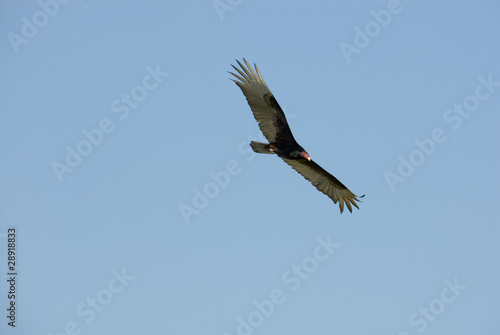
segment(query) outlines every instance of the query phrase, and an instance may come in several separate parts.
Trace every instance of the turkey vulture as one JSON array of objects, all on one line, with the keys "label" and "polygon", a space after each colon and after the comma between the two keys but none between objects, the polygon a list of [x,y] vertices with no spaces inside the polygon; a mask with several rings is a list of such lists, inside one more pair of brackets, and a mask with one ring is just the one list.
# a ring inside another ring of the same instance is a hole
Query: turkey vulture
[{"label": "turkey vulture", "polygon": [[264,143],[251,141],[250,145],[255,153],[276,154],[294,169],[309,181],[319,190],[332,199],[334,203],[339,202],[340,212],[344,211],[344,202],[352,213],[352,205],[359,209],[356,201],[360,201],[357,196],[353,193],[337,179],[313,161],[308,154],[295,140],[290,129],[283,111],[263,79],[256,65],[254,70],[244,58],[246,67],[236,60],[240,68],[231,65],[239,74],[228,72],[238,79],[232,79],[239,87],[245,96],[256,120],[262,132],[270,143]]}]

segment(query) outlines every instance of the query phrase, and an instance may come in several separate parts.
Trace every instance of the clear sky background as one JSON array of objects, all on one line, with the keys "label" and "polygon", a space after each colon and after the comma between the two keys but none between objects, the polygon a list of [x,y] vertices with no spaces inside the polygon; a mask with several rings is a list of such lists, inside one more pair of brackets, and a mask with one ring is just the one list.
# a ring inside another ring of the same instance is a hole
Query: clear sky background
[{"label": "clear sky background", "polygon": [[[500,4],[496,1],[229,1],[69,1],[2,1],[0,15],[0,192],[1,334],[260,334],[430,334],[499,334],[500,149]],[[277,157],[252,154],[247,143],[261,135],[245,99],[227,71],[242,57],[256,64],[287,115],[296,139],[320,165],[336,176],[357,195],[366,194],[358,210],[344,212]],[[8,324],[7,228],[16,228],[16,328]]]}]

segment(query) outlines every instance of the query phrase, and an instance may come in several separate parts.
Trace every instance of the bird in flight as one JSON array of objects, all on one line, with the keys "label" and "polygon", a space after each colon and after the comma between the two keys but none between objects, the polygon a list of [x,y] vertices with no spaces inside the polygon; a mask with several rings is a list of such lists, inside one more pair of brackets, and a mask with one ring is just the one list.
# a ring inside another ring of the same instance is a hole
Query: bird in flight
[{"label": "bird in flight", "polygon": [[290,129],[283,111],[272,93],[264,81],[256,65],[252,68],[247,61],[243,59],[247,67],[236,60],[240,68],[232,65],[238,74],[230,72],[236,79],[231,79],[237,84],[244,94],[256,120],[262,132],[269,143],[251,141],[250,145],[255,153],[276,154],[284,161],[316,187],[320,191],[332,199],[334,203],[339,202],[340,212],[344,211],[344,203],[352,213],[352,205],[359,209],[356,201],[360,201],[357,196],[353,193],[336,178],[312,160],[309,155],[295,140]]}]

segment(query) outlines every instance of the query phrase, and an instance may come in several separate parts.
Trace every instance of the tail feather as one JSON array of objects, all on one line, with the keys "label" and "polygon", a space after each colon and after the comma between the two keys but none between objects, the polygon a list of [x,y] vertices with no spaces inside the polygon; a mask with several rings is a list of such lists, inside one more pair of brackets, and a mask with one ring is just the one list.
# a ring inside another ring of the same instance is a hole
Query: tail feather
[{"label": "tail feather", "polygon": [[251,141],[250,145],[252,148],[254,152],[259,153],[267,154],[271,154],[274,152],[271,152],[269,148],[269,144],[264,143],[260,142]]}]

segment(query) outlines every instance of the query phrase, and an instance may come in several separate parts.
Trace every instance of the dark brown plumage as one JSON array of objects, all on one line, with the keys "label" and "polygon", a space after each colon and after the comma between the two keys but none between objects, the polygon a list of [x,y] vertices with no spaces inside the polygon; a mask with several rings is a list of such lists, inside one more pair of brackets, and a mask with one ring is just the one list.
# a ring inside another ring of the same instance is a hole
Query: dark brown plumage
[{"label": "dark brown plumage", "polygon": [[233,80],[241,89],[246,98],[262,132],[270,144],[252,141],[250,144],[255,153],[276,154],[294,169],[309,181],[319,190],[332,199],[335,203],[339,202],[340,212],[344,211],[344,202],[352,213],[352,205],[359,209],[356,201],[361,201],[353,193],[336,178],[310,159],[309,154],[296,142],[290,129],[283,111],[263,79],[256,65],[254,70],[244,58],[246,67],[237,61],[240,68],[231,65],[239,74],[229,72],[238,79]]}]

